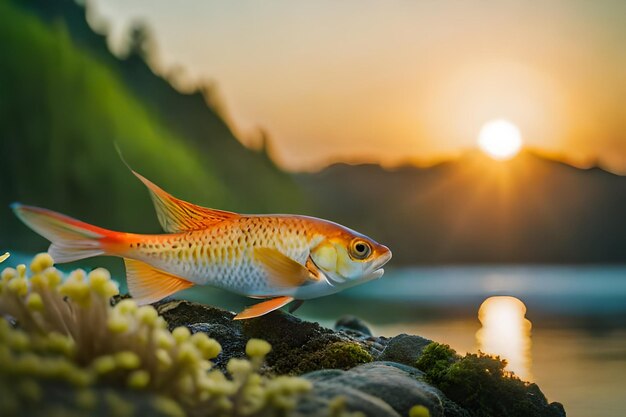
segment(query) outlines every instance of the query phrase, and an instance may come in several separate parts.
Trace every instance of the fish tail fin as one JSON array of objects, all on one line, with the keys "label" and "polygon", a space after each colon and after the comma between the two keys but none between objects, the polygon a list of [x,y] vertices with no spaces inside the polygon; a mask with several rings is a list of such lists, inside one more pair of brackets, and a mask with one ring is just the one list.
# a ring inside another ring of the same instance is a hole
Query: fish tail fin
[{"label": "fish tail fin", "polygon": [[100,228],[47,209],[15,203],[10,206],[18,218],[33,230],[51,242],[48,252],[56,263],[65,263],[101,255],[106,253],[104,241],[117,233],[106,229]]}]

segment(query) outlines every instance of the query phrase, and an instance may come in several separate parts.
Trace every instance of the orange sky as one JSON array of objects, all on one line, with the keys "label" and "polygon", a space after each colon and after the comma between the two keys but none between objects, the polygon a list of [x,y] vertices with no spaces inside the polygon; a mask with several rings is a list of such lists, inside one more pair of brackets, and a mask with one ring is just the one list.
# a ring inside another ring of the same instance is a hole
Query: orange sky
[{"label": "orange sky", "polygon": [[410,161],[424,163],[454,155],[474,147],[480,127],[490,119],[505,118],[519,126],[527,146],[560,155],[578,163],[599,159],[605,167],[626,174],[626,1],[563,0],[537,3],[526,1],[471,2],[422,0],[411,1],[319,0],[312,2],[266,0],[261,2],[190,0],[181,4],[166,0],[91,0],[90,5],[91,18],[109,20],[111,46],[118,51],[129,23],[141,17],[153,30],[159,50],[158,67],[163,73],[182,66],[186,83],[215,80],[242,141],[252,141],[259,127],[267,130],[274,144],[275,159],[288,170],[315,169],[331,161],[374,161],[389,165]]}]

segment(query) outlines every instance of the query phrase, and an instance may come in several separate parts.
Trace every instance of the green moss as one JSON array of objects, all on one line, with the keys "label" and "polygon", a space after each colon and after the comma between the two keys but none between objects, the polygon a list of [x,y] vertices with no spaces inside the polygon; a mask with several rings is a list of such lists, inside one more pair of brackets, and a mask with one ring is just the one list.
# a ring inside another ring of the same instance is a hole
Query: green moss
[{"label": "green moss", "polygon": [[424,349],[422,356],[416,361],[416,367],[425,372],[428,381],[443,391],[447,397],[466,409],[474,416],[486,417],[491,416],[505,417],[546,416],[556,416],[560,415],[558,407],[554,405],[549,405],[541,392],[536,385],[522,381],[511,372],[505,371],[506,361],[499,358],[480,353],[476,354],[468,354],[462,357],[447,345],[432,343]]},{"label": "green moss", "polygon": [[335,342],[328,345],[323,349],[300,358],[298,365],[295,369],[294,374],[301,374],[322,369],[349,369],[360,364],[372,362],[373,358],[370,354],[357,343],[347,342]]},{"label": "green moss", "polygon": [[371,362],[373,358],[367,350],[359,343],[348,340],[332,331],[322,327],[317,323],[306,322],[288,314],[277,311],[258,318],[242,321],[242,332],[245,337],[262,338],[272,344],[272,350],[267,357],[267,362],[272,372],[279,374],[299,375],[304,373],[322,369],[348,369],[360,364]]},{"label": "green moss", "polygon": [[455,351],[448,345],[436,343],[430,343],[424,350],[422,354],[418,359],[415,366],[426,373],[429,380],[434,381],[438,381],[447,370],[458,358]]}]

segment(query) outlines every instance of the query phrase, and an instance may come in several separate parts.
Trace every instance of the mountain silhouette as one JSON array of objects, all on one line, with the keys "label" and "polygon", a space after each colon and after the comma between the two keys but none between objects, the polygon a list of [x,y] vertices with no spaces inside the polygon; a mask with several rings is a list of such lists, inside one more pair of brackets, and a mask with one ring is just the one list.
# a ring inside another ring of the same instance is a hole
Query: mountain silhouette
[{"label": "mountain silhouette", "polygon": [[315,174],[299,175],[299,182],[314,198],[319,214],[367,233],[391,247],[395,264],[482,263],[581,263],[626,261],[626,179],[598,168],[581,169],[525,151],[510,161],[495,161],[475,151],[459,159],[426,168],[407,166],[389,170],[376,165],[357,165],[335,164]]}]

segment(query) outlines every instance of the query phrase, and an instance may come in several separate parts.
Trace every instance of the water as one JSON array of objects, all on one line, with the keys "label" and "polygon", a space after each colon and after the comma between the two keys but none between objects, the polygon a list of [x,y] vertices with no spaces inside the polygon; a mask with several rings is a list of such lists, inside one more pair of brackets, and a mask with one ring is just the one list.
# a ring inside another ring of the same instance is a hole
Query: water
[{"label": "water", "polygon": [[[598,416],[626,416],[626,266],[580,267],[563,266],[553,267],[482,266],[478,267],[454,267],[410,268],[392,271],[379,281],[352,289],[336,297],[334,303],[350,306],[341,310],[353,312],[369,321],[375,334],[391,336],[401,333],[417,334],[450,345],[460,353],[481,351],[502,356],[509,362],[508,368],[526,380],[536,382],[550,401],[562,401],[569,417]],[[312,307],[302,313],[329,325],[337,309],[320,300],[325,307]]]},{"label": "water", "polygon": [[[330,297],[306,302],[296,315],[332,327],[337,318],[346,314],[356,315],[367,321],[376,335],[392,336],[402,333],[416,334],[450,345],[460,353],[482,351],[503,356],[509,363],[508,368],[524,379],[537,383],[549,400],[563,403],[569,417],[620,417],[626,414],[626,266],[535,266],[459,266],[453,267],[410,268],[389,270],[382,279]],[[204,286],[181,292],[180,297],[238,311],[252,301]],[[1,266],[10,266],[30,258],[17,255],[10,258]],[[101,264],[104,260],[96,259],[95,264]]]}]

